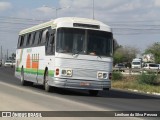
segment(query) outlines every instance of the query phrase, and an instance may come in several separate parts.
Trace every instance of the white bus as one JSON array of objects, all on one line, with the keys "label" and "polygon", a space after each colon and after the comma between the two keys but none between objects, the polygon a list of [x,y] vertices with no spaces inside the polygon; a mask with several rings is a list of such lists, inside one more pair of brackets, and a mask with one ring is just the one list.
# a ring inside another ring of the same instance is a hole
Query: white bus
[{"label": "white bus", "polygon": [[20,30],[16,53],[16,57],[15,76],[21,79],[21,84],[26,85],[36,83],[44,85],[45,91],[52,91],[54,87],[62,88],[87,89],[91,95],[97,95],[100,90],[108,90],[111,88],[112,66],[113,61],[112,57],[113,51],[113,38],[111,28],[101,22],[92,19],[69,17],[59,18],[21,31]]}]

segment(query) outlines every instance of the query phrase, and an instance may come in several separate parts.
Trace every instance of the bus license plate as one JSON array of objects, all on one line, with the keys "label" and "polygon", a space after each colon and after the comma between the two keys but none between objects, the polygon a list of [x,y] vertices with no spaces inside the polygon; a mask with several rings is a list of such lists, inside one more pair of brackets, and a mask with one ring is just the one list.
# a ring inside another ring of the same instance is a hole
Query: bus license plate
[{"label": "bus license plate", "polygon": [[85,82],[80,82],[80,86],[89,86],[90,84],[91,83]]}]

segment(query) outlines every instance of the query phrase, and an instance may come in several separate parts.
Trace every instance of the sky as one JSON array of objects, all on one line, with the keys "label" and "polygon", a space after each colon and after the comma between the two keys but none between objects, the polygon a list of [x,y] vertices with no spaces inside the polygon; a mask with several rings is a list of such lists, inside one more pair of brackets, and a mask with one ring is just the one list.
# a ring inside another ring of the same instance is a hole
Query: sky
[{"label": "sky", "polygon": [[15,52],[18,38],[18,34],[21,30],[43,22],[45,22],[56,18],[56,12],[55,8],[63,8],[57,11],[57,17],[78,17],[89,18],[93,19],[93,1],[94,1],[94,18],[112,27],[114,37],[120,45],[125,46],[130,46],[140,50],[143,53],[146,48],[151,45],[155,42],[160,42],[160,0],[5,0],[0,0],[0,44],[3,48],[3,54],[6,55],[8,49],[9,54]]}]

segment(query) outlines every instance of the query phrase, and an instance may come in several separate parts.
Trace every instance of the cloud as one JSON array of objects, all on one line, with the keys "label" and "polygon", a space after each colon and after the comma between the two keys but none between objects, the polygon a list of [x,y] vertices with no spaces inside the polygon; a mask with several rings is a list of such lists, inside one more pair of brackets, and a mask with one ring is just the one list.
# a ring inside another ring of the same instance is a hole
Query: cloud
[{"label": "cloud", "polygon": [[0,11],[3,11],[11,8],[12,7],[11,3],[7,2],[0,2]]},{"label": "cloud", "polygon": [[[112,19],[116,18],[113,16],[118,16],[118,18],[120,14],[123,14],[122,16],[126,16],[129,15],[130,17],[130,13],[132,10],[133,14],[137,14],[137,10],[147,9],[151,7],[153,4],[153,0],[99,0],[94,0],[94,5],[95,17],[99,19],[109,18],[107,19],[114,18]],[[70,15],[75,16],[85,17],[88,16],[88,17],[92,17],[92,14],[93,0],[60,0],[60,6],[71,6],[70,10],[66,10],[66,12],[70,13]],[[125,12],[125,15],[123,13]]]},{"label": "cloud", "polygon": [[[105,21],[109,20],[122,19],[122,20],[127,18],[128,20],[133,18],[135,19],[139,18],[143,16],[148,17],[145,15],[152,15],[153,17],[153,14],[149,13],[151,10],[155,9],[155,6],[156,0],[99,0],[94,0],[95,10],[95,18],[99,20]],[[56,7],[65,7],[70,6],[70,8],[68,8],[60,10],[57,11],[58,17],[69,17],[67,16],[74,17],[83,17],[92,18],[93,10],[92,12],[93,5],[92,7],[93,0],[59,0],[59,6]],[[38,8],[21,10],[19,13],[19,16],[26,17],[30,17],[40,19],[52,19],[56,18],[56,12],[54,9],[47,7],[43,6]],[[138,10],[138,14],[137,12]]]},{"label": "cloud", "polygon": [[[70,9],[65,9],[65,11],[62,12],[65,13],[65,15],[67,15],[77,17],[85,17],[92,18],[93,14],[92,16],[93,10],[93,0],[60,0],[59,3],[61,7],[68,6],[70,6]],[[120,6],[124,4],[124,3],[128,1],[129,0],[99,0],[101,1],[97,0],[94,0],[94,7],[95,15],[98,14],[97,16],[102,16],[103,18],[105,14],[106,15],[108,11],[110,11],[118,6]],[[59,11],[60,14],[62,11]]]},{"label": "cloud", "polygon": [[[64,6],[69,5],[76,8],[88,8],[92,7],[93,3],[93,0],[60,0],[60,2],[59,2],[61,6]],[[99,0],[101,1],[97,0],[94,0],[94,4],[96,8],[108,8],[112,7],[116,6],[115,7],[120,5],[123,4],[129,0]]]},{"label": "cloud", "polygon": [[141,4],[136,2],[130,2],[132,3],[127,3],[116,8],[111,11],[114,12],[125,12],[128,11],[126,12],[133,10],[141,8]]},{"label": "cloud", "polygon": [[44,6],[42,7],[36,8],[36,10],[43,13],[48,14],[54,11],[53,10],[53,9],[46,6]]},{"label": "cloud", "polygon": [[74,7],[79,8],[83,8],[88,7],[91,2],[90,1],[92,0],[60,0],[60,2],[59,2],[61,7],[68,6],[73,7],[76,8]]},{"label": "cloud", "polygon": [[160,0],[155,0],[154,3],[155,6],[160,7]]},{"label": "cloud", "polygon": [[41,7],[30,9],[27,8],[23,9],[22,10],[17,12],[16,16],[21,18],[25,18],[38,19],[43,21],[43,20],[48,18],[49,19],[53,18],[55,15],[55,10],[48,7],[42,6],[44,7]]},{"label": "cloud", "polygon": [[[158,8],[154,6],[158,6],[160,4],[160,0],[99,0],[94,0],[95,10],[94,9],[95,19],[102,21],[110,21],[114,20],[114,21],[118,19],[119,20],[139,20],[137,19],[143,20],[147,19],[156,18],[158,14],[157,10]],[[70,6],[70,8],[59,10],[57,12],[58,17],[83,17],[92,18],[93,14],[92,7],[93,0],[59,0],[59,6],[56,7],[65,7]],[[31,18],[40,19],[52,19],[56,18],[56,12],[54,9],[47,7],[43,6],[38,8],[21,10],[19,13],[19,16]]]}]

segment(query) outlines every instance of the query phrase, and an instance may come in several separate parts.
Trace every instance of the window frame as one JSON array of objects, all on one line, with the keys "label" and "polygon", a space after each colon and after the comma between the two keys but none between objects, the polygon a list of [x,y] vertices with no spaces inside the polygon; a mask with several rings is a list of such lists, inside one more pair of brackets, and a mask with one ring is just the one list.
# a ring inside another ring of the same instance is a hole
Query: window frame
[{"label": "window frame", "polygon": [[[54,29],[52,29],[46,32],[46,37],[45,50],[45,54],[48,55],[55,55],[55,47],[56,39],[55,41],[56,30]],[[48,40],[47,41],[47,36],[48,36]],[[52,43],[52,44],[49,43],[53,42]],[[47,34],[48,32],[48,35]]]},{"label": "window frame", "polygon": [[[35,47],[42,46],[46,46],[47,38],[50,39],[50,37],[51,36],[47,37],[51,34],[49,32],[53,30],[53,29],[50,28],[52,27],[48,27],[41,29],[37,30],[27,33],[19,35],[17,46],[18,50],[20,48],[26,48]],[[55,45],[55,41],[54,39],[54,43]],[[54,38],[55,40],[55,35]],[[47,32],[48,34],[48,35],[47,35]]]}]

